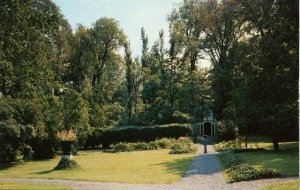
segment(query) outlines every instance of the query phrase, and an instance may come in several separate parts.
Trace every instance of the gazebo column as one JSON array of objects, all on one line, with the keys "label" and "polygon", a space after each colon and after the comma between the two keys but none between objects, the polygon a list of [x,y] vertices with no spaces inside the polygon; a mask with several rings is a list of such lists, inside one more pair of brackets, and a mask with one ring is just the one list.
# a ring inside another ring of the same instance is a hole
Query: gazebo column
[{"label": "gazebo column", "polygon": [[216,134],[216,125],[214,123],[214,134]]},{"label": "gazebo column", "polygon": [[215,125],[211,124],[211,135],[213,135],[213,130],[214,126]]}]

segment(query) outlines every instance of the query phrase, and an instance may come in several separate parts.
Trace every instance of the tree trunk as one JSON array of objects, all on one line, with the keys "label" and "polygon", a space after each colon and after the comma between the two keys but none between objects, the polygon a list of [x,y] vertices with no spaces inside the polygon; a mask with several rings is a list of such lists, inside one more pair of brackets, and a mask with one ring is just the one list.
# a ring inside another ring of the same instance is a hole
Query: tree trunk
[{"label": "tree trunk", "polygon": [[275,151],[279,151],[279,144],[277,139],[273,139],[272,142],[273,142],[273,146]]}]

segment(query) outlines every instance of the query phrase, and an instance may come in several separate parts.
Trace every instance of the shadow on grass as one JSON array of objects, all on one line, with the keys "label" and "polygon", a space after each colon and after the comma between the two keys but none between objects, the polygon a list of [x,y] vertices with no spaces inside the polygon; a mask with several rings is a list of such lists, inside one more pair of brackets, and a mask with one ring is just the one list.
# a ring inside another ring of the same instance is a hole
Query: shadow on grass
[{"label": "shadow on grass", "polygon": [[182,158],[167,162],[163,162],[158,164],[154,164],[152,165],[157,165],[164,166],[166,168],[166,172],[169,173],[180,175],[183,176],[186,171],[193,158],[191,157],[189,158]]},{"label": "shadow on grass", "polygon": [[33,174],[37,174],[41,175],[48,174],[54,171],[52,168],[51,170],[47,170],[36,172],[30,173]]}]

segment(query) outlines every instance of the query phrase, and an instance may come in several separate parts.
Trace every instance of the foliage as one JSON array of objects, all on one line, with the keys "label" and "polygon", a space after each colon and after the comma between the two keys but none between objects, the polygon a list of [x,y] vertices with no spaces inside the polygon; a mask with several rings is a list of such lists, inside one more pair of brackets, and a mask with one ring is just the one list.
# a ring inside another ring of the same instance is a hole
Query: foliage
[{"label": "foliage", "polygon": [[231,183],[234,182],[251,180],[256,179],[268,178],[277,177],[281,176],[278,171],[269,169],[262,169],[258,170],[253,167],[247,163],[242,159],[234,153],[231,151],[223,151],[217,155],[219,161],[222,167],[223,172],[224,172],[226,177],[225,178],[226,181]]},{"label": "foliage", "polygon": [[171,145],[170,150],[171,148],[170,154],[181,154],[190,153],[194,153],[198,150],[197,149],[193,143],[189,138],[185,137],[180,137],[178,141],[177,141],[173,144]]},{"label": "foliage", "polygon": [[171,147],[171,145],[175,143],[175,139],[166,138],[163,138],[159,139],[155,140],[155,141],[157,144],[159,148],[163,149],[167,149]]},{"label": "foliage", "polygon": [[107,131],[103,134],[103,147],[107,148],[110,144],[118,142],[136,142],[140,141],[149,142],[154,140],[158,138],[162,138],[166,137],[171,138],[178,138],[181,136],[185,136],[189,134],[191,134],[192,130],[191,126],[188,124],[170,124],[166,125],[162,125],[146,126],[142,127],[134,126],[121,127],[117,128],[113,128]]},{"label": "foliage", "polygon": [[223,141],[217,144],[213,145],[214,149],[219,152],[220,151],[230,150],[235,149],[241,149],[241,140],[240,142],[238,138],[237,140],[225,141]]},{"label": "foliage", "polygon": [[[113,151],[111,152],[127,152],[136,151],[149,150],[168,149],[170,148],[172,153],[175,154],[179,154],[179,150],[181,154],[182,153],[194,153],[196,148],[194,147],[192,142],[191,141],[186,139],[182,140],[178,140],[167,138],[163,138],[161,139],[156,139],[155,141],[151,141],[147,143],[143,142],[131,143],[118,143],[112,146]],[[178,150],[177,152],[172,150],[174,149]]]},{"label": "foliage", "polygon": [[217,128],[216,134],[216,138],[217,142],[228,141],[234,140],[236,138],[235,125],[231,124],[233,123],[231,122],[220,121]]},{"label": "foliage", "polygon": [[78,168],[79,166],[76,161],[71,159],[67,157],[65,157],[63,156],[56,167],[55,166],[54,170],[58,170],[71,169]]},{"label": "foliage", "polygon": [[[212,110],[221,124],[217,133],[217,141],[231,140],[239,136],[247,136],[253,133],[265,134],[272,138],[274,149],[279,151],[279,142],[298,139],[298,102],[299,57],[298,0],[267,1],[227,0],[221,1],[185,0],[172,10],[168,18],[170,39],[168,48],[165,47],[164,31],[159,31],[158,38],[151,47],[145,30],[141,28],[142,52],[141,59],[132,57],[129,43],[117,20],[105,17],[97,19],[90,28],[79,24],[75,32],[52,1],[26,0],[0,1],[0,162],[15,162],[29,152],[23,147],[31,147],[35,158],[52,158],[59,149],[56,133],[62,130],[75,130],[77,137],[76,148],[97,148],[103,142],[104,148],[112,143],[126,141],[131,142],[144,141],[148,142],[163,137],[177,138],[191,133],[189,128],[179,126],[175,127],[144,127],[119,130],[107,130],[116,126],[133,125],[148,126],[172,123],[192,123],[203,119]],[[208,69],[201,68],[202,60],[208,58],[212,66]],[[125,53],[120,52],[125,48]]]}]

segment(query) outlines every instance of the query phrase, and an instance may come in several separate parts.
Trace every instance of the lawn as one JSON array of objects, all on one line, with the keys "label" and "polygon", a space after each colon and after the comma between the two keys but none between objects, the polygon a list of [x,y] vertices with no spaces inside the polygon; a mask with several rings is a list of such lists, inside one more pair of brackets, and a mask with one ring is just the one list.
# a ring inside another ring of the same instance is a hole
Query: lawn
[{"label": "lawn", "polygon": [[[261,138],[257,138],[256,141],[259,148],[264,148],[268,149],[264,151],[250,152],[238,153],[238,155],[242,157],[247,162],[256,168],[270,168],[277,169],[282,175],[287,176],[299,176],[299,142],[283,142],[279,144],[280,148],[280,151],[274,151],[272,143],[268,140],[264,140]],[[255,141],[248,143],[255,148]]]},{"label": "lawn", "polygon": [[272,183],[263,187],[261,190],[284,190],[282,189],[287,190],[298,190],[299,188],[299,181],[297,180],[294,180],[286,182]]},{"label": "lawn", "polygon": [[169,154],[169,150],[155,150],[151,151],[143,151],[114,153],[105,153],[101,151],[80,151],[78,155],[74,156],[74,160],[82,167],[73,170],[55,171],[51,170],[58,164],[60,157],[49,160],[26,162],[23,164],[7,168],[0,169],[0,177],[34,178],[69,179],[108,182],[135,183],[170,183],[179,181],[187,169],[188,166],[194,158],[195,154],[183,154],[179,155]]},{"label": "lawn", "polygon": [[71,187],[60,185],[41,184],[35,183],[16,182],[6,181],[0,181],[0,189],[7,190],[30,190],[34,189],[43,190],[50,190],[48,189],[55,190],[71,190]]}]

